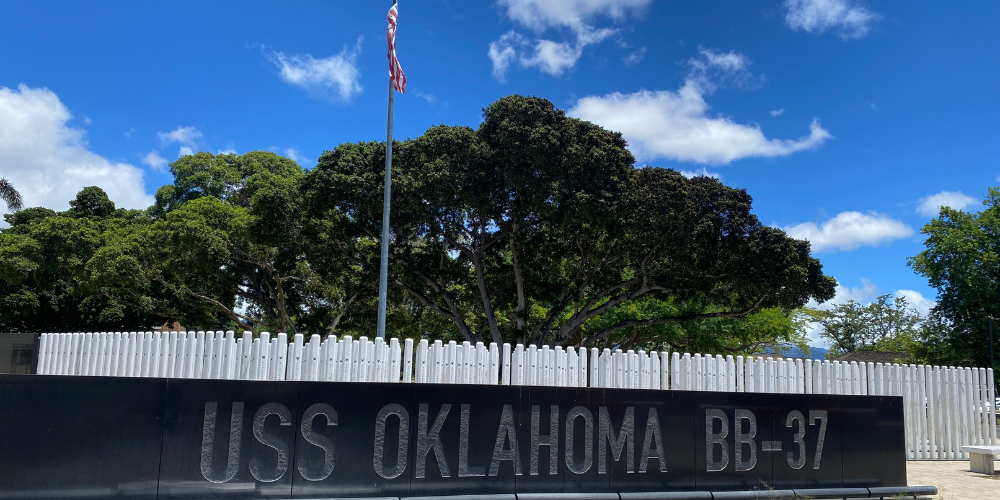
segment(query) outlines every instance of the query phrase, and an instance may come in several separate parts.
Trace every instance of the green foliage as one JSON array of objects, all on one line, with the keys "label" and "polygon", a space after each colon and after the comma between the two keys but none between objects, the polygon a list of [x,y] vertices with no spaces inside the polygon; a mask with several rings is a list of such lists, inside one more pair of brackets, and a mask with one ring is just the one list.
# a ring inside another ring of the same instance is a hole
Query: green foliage
[{"label": "green foliage", "polygon": [[227,154],[214,155],[206,152],[183,156],[169,166],[175,183],[161,187],[156,193],[154,206],[149,210],[154,217],[159,218],[185,202],[204,197],[213,197],[235,206],[250,207],[252,197],[265,185],[276,178],[287,179],[295,179],[302,176],[302,169],[293,161],[265,151],[255,151],[243,155]]},{"label": "green foliage", "polygon": [[[120,234],[133,232],[151,222],[140,211],[110,210],[98,210],[99,215],[87,215],[72,211],[61,213],[42,208],[29,208],[5,217],[11,226],[0,233],[0,323],[7,331],[76,331],[82,328],[108,330],[136,329],[156,324],[157,320],[145,312],[102,294],[91,285],[84,267],[100,249],[112,244]],[[76,199],[108,199],[99,188],[85,188]]]},{"label": "green foliage", "polygon": [[[600,348],[610,348],[681,351],[686,352],[747,354],[784,353],[793,348],[797,348],[808,354],[810,349],[806,335],[807,317],[802,309],[786,310],[770,307],[739,318],[719,317],[624,328],[615,336],[594,344]],[[616,308],[596,318],[589,327],[599,329],[628,320],[675,316],[683,309],[673,302],[648,297],[643,300],[633,302],[625,306]]]},{"label": "green foliage", "polygon": [[831,341],[831,347],[827,357],[831,359],[856,351],[880,351],[903,352],[911,350],[919,337],[924,319],[902,296],[893,297],[887,294],[879,297],[870,304],[865,305],[853,300],[835,306],[828,310],[805,309],[806,313],[812,321],[819,323],[823,329],[821,335]]},{"label": "green foliage", "polygon": [[108,197],[104,190],[96,186],[89,186],[80,191],[77,195],[75,199],[69,202],[71,207],[67,213],[71,216],[76,218],[93,217],[106,217],[112,215],[115,211],[115,205]]},{"label": "green foliage", "polygon": [[[729,188],[710,178],[687,179],[673,170],[635,167],[621,135],[569,117],[543,99],[511,96],[486,107],[480,128],[437,126],[418,138],[394,145],[391,263],[390,284],[452,323],[465,340],[512,341],[558,344],[622,343],[633,337],[654,338],[657,326],[698,320],[743,318],[769,308],[796,309],[812,298],[825,300],[833,296],[834,283],[809,254],[809,245],[761,224],[750,212],[751,199],[745,191]],[[384,143],[343,144],[324,155],[303,182],[307,230],[326,255],[337,253],[361,281],[374,282],[378,272],[377,254],[359,248],[377,246],[381,220]]]},{"label": "green foliage", "polygon": [[940,310],[934,309],[928,316],[921,325],[915,342],[910,343],[907,350],[913,359],[918,362],[935,365],[959,365],[968,364],[955,351],[949,341],[953,330],[952,324],[942,316]]},{"label": "green foliage", "polygon": [[984,209],[977,213],[942,207],[939,217],[926,224],[920,232],[926,236],[925,250],[907,260],[915,272],[927,278],[930,286],[938,290],[938,304],[932,316],[934,325],[923,332],[923,354],[926,360],[932,363],[980,366],[989,366],[987,321],[989,316],[1000,317],[1000,189],[991,187],[983,203]]},{"label": "green foliage", "polygon": [[[479,128],[436,126],[417,138],[394,144],[392,218],[387,330],[390,335],[450,340],[491,341],[741,353],[772,352],[806,344],[800,307],[811,299],[831,299],[835,287],[805,243],[760,223],[751,212],[751,196],[706,177],[688,179],[674,170],[636,167],[621,135],[567,116],[543,98],[509,96],[487,106]],[[377,303],[385,143],[344,143],[323,154],[309,173],[288,159],[266,152],[214,155],[203,152],[182,157],[169,166],[175,181],[157,191],[154,205],[145,211],[118,210],[99,188],[84,188],[64,214],[36,208],[5,216],[11,227],[0,232],[0,274],[4,295],[0,307],[0,326],[24,330],[137,329],[174,321],[193,328],[226,328],[328,334],[373,335]]]},{"label": "green foliage", "polygon": [[11,214],[4,214],[4,218],[7,223],[12,226],[20,226],[27,227],[33,222],[39,221],[43,219],[57,215],[56,211],[42,207],[32,207],[15,212]]},{"label": "green foliage", "polygon": [[[301,237],[298,186],[304,172],[295,162],[268,152],[252,152],[241,156],[204,153],[183,157],[170,166],[176,182],[157,191],[156,204],[149,210],[157,220],[146,229],[129,236],[117,245],[104,248],[90,273],[109,295],[146,306],[161,314],[170,315],[185,324],[221,324],[241,329],[278,331],[296,333],[303,327],[308,331],[322,331],[338,299],[342,299],[341,289],[322,280],[303,259],[308,242]],[[105,273],[106,263],[118,263],[125,273]]]},{"label": "green foliage", "polygon": [[15,212],[21,209],[23,205],[23,200],[21,195],[10,181],[4,178],[0,178],[0,200],[3,200],[7,207],[7,209]]}]

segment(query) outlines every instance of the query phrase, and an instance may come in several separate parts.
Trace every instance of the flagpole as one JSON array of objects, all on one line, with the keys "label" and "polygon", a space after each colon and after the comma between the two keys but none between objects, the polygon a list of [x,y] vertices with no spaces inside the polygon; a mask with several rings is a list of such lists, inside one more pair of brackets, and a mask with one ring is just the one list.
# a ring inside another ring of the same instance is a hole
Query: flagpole
[{"label": "flagpole", "polygon": [[393,126],[394,87],[399,83],[397,79],[402,78],[401,93],[405,90],[405,79],[395,57],[394,47],[396,20],[395,8],[397,1],[393,0],[393,6],[389,13],[389,52],[390,70],[388,102],[387,136],[385,156],[384,196],[381,243],[381,249],[377,327],[377,338],[385,338],[385,331],[387,300],[387,289],[390,211]]},{"label": "flagpole", "polygon": [[388,107],[388,118],[384,185],[384,202],[382,223],[381,260],[379,284],[379,297],[377,327],[377,338],[385,338],[385,332],[387,289],[388,255],[390,211],[391,185],[392,145],[394,83],[390,77],[389,82]]}]

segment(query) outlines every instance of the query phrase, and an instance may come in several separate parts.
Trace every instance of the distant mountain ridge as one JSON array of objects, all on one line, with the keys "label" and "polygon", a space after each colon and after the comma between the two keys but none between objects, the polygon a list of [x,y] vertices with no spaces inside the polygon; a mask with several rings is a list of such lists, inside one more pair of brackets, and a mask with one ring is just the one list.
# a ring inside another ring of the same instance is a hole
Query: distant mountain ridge
[{"label": "distant mountain ridge", "polygon": [[[827,354],[830,350],[822,348],[811,346],[811,353],[808,357],[815,360],[825,360]],[[788,357],[806,357],[800,348],[791,348],[786,355]]]},{"label": "distant mountain ridge", "polygon": [[[825,360],[829,350],[823,348],[810,346],[811,353],[808,357],[809,359],[818,360]],[[804,358],[806,357],[801,349],[796,347],[788,350],[783,356],[793,358]]]}]

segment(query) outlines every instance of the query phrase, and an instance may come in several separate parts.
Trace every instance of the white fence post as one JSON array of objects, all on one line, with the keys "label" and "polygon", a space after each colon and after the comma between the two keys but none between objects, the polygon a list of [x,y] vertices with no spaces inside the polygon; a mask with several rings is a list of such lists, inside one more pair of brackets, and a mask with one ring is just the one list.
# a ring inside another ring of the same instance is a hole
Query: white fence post
[{"label": "white fence post", "polygon": [[676,352],[565,347],[484,343],[428,341],[359,338],[311,335],[307,342],[302,334],[296,334],[290,343],[285,332],[272,337],[265,331],[256,340],[248,330],[238,339],[233,331],[44,333],[40,334],[37,373],[43,375],[109,376],[257,380],[296,380],[511,385],[773,393],[902,396],[907,460],[954,460],[968,456],[959,449],[964,444],[994,445],[997,441],[993,370],[988,368],[950,367],[887,363],[846,362]]}]

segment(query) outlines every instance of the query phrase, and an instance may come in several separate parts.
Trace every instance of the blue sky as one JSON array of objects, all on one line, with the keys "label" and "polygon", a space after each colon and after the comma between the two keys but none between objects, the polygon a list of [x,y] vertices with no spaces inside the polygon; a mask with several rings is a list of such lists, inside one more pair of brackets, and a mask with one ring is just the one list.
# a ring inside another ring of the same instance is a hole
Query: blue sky
[{"label": "blue sky", "polygon": [[[864,0],[685,1],[623,0],[502,0],[498,1],[402,0],[396,49],[408,80],[407,93],[396,98],[395,138],[412,137],[439,123],[477,126],[483,106],[511,92],[543,96],[571,114],[623,132],[642,164],[720,176],[724,183],[749,190],[761,220],[813,241],[816,254],[842,285],[838,300],[901,292],[925,309],[935,294],[904,262],[922,248],[919,230],[943,203],[973,211],[1000,174],[1000,5],[996,2],[875,2]],[[346,141],[384,140],[387,85],[385,17],[390,2],[344,1],[330,2],[17,2],[8,4],[0,21],[0,173],[22,189],[29,204],[63,209],[79,188],[97,183],[121,206],[145,207],[158,186],[171,181],[165,165],[186,150],[231,151],[272,150],[312,167],[320,153]]]}]

